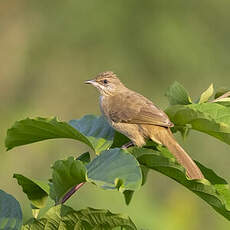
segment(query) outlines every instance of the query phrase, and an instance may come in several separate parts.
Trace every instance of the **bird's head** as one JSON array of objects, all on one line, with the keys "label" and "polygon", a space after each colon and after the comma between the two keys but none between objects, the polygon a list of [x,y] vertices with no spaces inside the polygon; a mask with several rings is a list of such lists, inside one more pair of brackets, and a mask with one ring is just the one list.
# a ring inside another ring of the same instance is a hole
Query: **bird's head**
[{"label": "bird's head", "polygon": [[124,89],[125,87],[121,82],[115,73],[111,72],[112,71],[108,71],[99,74],[92,80],[85,81],[86,84],[91,84],[98,89],[101,95],[106,95],[104,96],[113,95],[120,92],[120,90]]}]

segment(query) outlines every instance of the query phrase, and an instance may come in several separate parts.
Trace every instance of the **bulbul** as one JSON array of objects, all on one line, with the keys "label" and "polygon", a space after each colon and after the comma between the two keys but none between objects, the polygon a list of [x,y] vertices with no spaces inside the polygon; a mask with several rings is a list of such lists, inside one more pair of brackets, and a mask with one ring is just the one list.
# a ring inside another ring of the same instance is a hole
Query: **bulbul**
[{"label": "bulbul", "polygon": [[109,123],[114,129],[128,137],[134,145],[140,147],[146,144],[145,140],[149,138],[159,144],[166,146],[176,159],[186,170],[187,175],[192,179],[202,179],[204,177],[200,170],[195,163],[177,142],[171,132],[170,127],[174,126],[165,113],[154,105],[152,102],[140,94],[131,90],[124,86],[117,76],[111,70],[97,75],[95,79],[86,81],[87,84],[91,84],[99,90],[100,94],[100,106],[102,114],[106,117]]}]

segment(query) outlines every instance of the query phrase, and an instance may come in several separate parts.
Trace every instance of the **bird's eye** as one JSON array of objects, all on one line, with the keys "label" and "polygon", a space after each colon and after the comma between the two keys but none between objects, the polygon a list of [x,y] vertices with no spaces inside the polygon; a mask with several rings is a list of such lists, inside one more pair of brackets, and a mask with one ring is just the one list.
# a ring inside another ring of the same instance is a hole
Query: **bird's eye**
[{"label": "bird's eye", "polygon": [[109,82],[105,79],[104,81],[103,79],[103,83],[106,84]]}]

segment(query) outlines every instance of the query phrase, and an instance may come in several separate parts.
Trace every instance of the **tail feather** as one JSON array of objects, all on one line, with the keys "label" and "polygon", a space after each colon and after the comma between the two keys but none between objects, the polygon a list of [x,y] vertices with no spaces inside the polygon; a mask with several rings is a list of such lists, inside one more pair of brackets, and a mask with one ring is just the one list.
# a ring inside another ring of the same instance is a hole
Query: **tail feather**
[{"label": "tail feather", "polygon": [[177,142],[174,137],[169,128],[162,127],[158,126],[148,126],[147,130],[151,129],[150,135],[149,135],[151,139],[166,146],[169,150],[175,157],[180,164],[185,168],[188,176],[192,179],[203,179],[204,177],[202,173],[196,164],[185,151]]}]

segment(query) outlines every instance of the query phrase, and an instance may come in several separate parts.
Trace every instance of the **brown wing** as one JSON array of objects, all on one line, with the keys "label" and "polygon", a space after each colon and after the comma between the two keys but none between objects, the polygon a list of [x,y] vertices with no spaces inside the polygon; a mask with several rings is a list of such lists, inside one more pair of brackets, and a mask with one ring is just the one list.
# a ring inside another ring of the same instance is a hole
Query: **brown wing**
[{"label": "brown wing", "polygon": [[167,127],[172,127],[173,123],[169,120],[168,116],[161,110],[156,107],[152,102],[143,96],[132,91],[128,91],[128,92],[113,96],[111,99],[110,104],[111,105],[108,112],[111,119],[115,122],[127,123],[134,124],[142,124],[157,125]]}]

